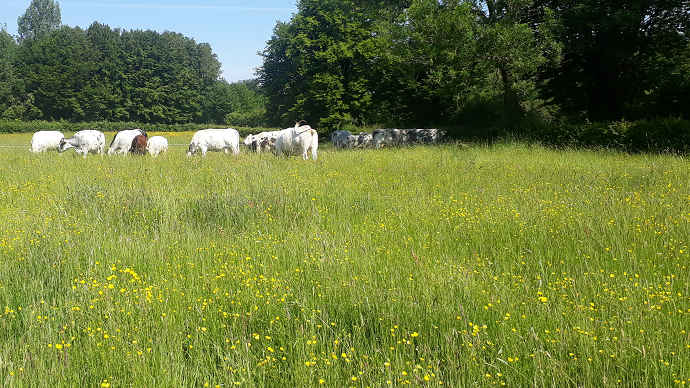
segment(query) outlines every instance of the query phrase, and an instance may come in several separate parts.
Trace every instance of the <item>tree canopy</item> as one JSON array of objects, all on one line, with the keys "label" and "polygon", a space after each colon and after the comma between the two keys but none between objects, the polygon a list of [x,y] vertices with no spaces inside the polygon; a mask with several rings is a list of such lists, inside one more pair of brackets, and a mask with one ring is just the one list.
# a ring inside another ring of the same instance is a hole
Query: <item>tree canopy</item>
[{"label": "tree canopy", "polygon": [[255,79],[230,85],[221,78],[220,63],[209,45],[170,31],[124,30],[97,23],[85,28],[61,26],[59,4],[51,0],[34,0],[21,18],[18,38],[0,29],[0,118],[82,121],[138,121],[148,123],[223,123],[233,125],[289,126],[301,119],[324,131],[354,126],[422,127],[427,126],[517,128],[521,122],[578,123],[645,119],[668,116],[689,118],[690,108],[690,44],[687,33],[690,22],[690,4],[684,0],[597,1],[593,0],[298,0],[296,14],[288,21],[279,21],[261,54],[263,61]]},{"label": "tree canopy", "polygon": [[286,123],[299,117],[333,128],[352,122],[371,125],[428,125],[512,121],[535,115],[543,120],[614,120],[686,114],[688,90],[688,39],[686,33],[690,19],[689,4],[684,0],[602,2],[597,0],[413,0],[406,2],[378,2],[315,0],[301,0],[293,20],[278,23],[263,53],[264,61],[259,76],[269,101],[268,118],[274,122]]},{"label": "tree canopy", "polygon": [[18,18],[18,26],[19,42],[29,39],[41,39],[47,37],[51,32],[60,28],[62,24],[59,4],[52,0],[32,0],[29,7],[25,13]]},{"label": "tree canopy", "polygon": [[[234,86],[222,80],[219,61],[209,45],[173,32],[160,33],[152,31],[114,29],[96,22],[85,30],[78,27],[63,26],[40,38],[25,39],[18,43],[3,29],[0,34],[0,117],[48,120],[93,121],[130,121],[167,124],[180,123],[225,123],[228,114],[252,110],[255,116],[264,112],[256,106],[261,99],[256,89],[239,91],[242,86]],[[233,102],[238,99],[238,93],[242,93],[243,103]],[[254,116],[254,123],[261,121]]]}]

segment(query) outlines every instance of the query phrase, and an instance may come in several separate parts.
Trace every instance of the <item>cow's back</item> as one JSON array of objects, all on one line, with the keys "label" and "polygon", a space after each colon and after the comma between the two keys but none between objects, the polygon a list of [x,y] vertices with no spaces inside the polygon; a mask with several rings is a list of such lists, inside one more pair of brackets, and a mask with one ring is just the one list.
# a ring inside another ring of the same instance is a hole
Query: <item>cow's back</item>
[{"label": "cow's back", "polygon": [[136,155],[142,155],[146,153],[147,141],[147,140],[146,136],[142,135],[139,135],[135,136],[131,143],[131,146],[129,151]]},{"label": "cow's back", "polygon": [[57,150],[60,145],[61,140],[64,139],[64,133],[57,131],[39,131],[33,134],[31,144],[31,148],[32,152],[44,152],[48,150]]},{"label": "cow's back", "polygon": [[239,152],[239,133],[237,130],[230,128],[224,129],[206,129],[197,131],[193,136],[190,145],[190,150],[192,144],[198,147],[204,148],[208,151],[215,151],[230,150],[236,154]]}]

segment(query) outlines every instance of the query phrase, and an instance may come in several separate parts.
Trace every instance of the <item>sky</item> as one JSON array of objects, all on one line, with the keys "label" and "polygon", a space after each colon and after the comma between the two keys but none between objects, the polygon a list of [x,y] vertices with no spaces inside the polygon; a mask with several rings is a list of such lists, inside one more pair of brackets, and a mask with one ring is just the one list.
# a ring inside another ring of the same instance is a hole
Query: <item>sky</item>
[{"label": "sky", "polygon": [[[121,28],[127,30],[153,30],[157,32],[172,31],[193,39],[198,43],[208,43],[222,65],[222,77],[231,82],[255,78],[255,69],[261,65],[261,58],[257,53],[263,51],[271,37],[277,21],[289,21],[297,11],[296,0],[147,0],[66,0],[59,1],[62,23],[71,27],[87,28],[96,21],[114,28]],[[0,25],[6,24],[8,33],[17,35],[17,19],[26,12],[32,0],[12,1],[0,1]]]}]

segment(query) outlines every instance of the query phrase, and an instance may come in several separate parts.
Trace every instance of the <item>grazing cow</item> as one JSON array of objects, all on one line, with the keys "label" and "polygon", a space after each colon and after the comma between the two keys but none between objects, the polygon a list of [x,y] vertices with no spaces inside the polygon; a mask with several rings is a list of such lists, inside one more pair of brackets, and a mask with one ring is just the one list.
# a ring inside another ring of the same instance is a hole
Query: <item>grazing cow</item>
[{"label": "grazing cow", "polygon": [[349,137],[353,136],[351,132],[343,130],[338,130],[330,134],[333,147],[338,148],[345,148],[349,146],[347,142]]},{"label": "grazing cow", "polygon": [[167,152],[168,148],[168,141],[165,137],[161,136],[154,136],[147,140],[147,149],[148,153],[155,157],[159,155],[159,153],[163,152]]},{"label": "grazing cow", "polygon": [[275,151],[276,155],[287,154],[285,155],[297,154],[301,154],[305,161],[308,157],[308,153],[310,150],[313,160],[317,160],[318,138],[318,133],[308,125],[300,126],[300,123],[296,123],[295,127],[282,130],[277,136],[275,144]]},{"label": "grazing cow", "polygon": [[410,135],[410,139],[412,142],[427,143],[434,143],[442,141],[446,137],[447,133],[445,130],[439,129],[413,129],[409,131]]},{"label": "grazing cow", "polygon": [[373,136],[371,132],[362,132],[357,136],[356,146],[360,148],[367,148],[372,146],[373,144]]},{"label": "grazing cow", "polygon": [[200,130],[195,133],[192,138],[188,149],[187,156],[195,155],[197,152],[201,151],[202,157],[206,155],[207,151],[215,151],[213,152],[224,151],[227,155],[231,152],[236,155],[239,154],[239,133],[237,130],[230,128],[225,129],[210,129]]},{"label": "grazing cow", "polygon": [[342,141],[341,146],[343,148],[352,148],[357,146],[358,142],[358,136],[353,135],[349,135],[346,139]]},{"label": "grazing cow", "polygon": [[82,155],[85,159],[88,153],[95,153],[102,154],[105,147],[105,136],[102,132],[95,130],[83,130],[76,133],[71,138],[62,139],[58,148],[58,152],[62,153],[73,147],[78,155]]},{"label": "grazing cow", "polygon": [[147,137],[143,135],[138,135],[132,140],[130,150],[128,151],[135,155],[143,155],[146,153],[147,147]]},{"label": "grazing cow", "polygon": [[118,153],[125,156],[131,147],[132,141],[137,135],[142,135],[147,137],[147,133],[140,129],[131,129],[129,130],[123,130],[118,132],[115,136],[109,147],[108,152],[109,156],[113,154]]},{"label": "grazing cow", "polygon": [[401,145],[406,144],[410,142],[410,130],[402,129],[375,129],[372,135],[374,148],[378,149],[382,147]]},{"label": "grazing cow", "polygon": [[35,153],[40,153],[45,152],[51,150],[57,150],[60,145],[61,140],[64,139],[64,135],[58,131],[39,131],[33,134],[31,145],[31,151]]}]

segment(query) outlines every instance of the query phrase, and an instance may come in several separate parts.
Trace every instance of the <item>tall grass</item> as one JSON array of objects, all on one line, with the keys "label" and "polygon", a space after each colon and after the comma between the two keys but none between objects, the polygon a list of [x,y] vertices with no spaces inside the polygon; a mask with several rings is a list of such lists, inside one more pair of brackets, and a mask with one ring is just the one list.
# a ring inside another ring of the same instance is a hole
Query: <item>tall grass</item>
[{"label": "tall grass", "polygon": [[324,146],[317,162],[246,153],[187,158],[181,146],[158,158],[102,156],[76,157],[74,153],[34,155],[23,149],[0,147],[0,377],[7,386],[326,386],[341,387],[406,386],[677,386],[690,384],[689,223],[688,164],[678,156],[630,155],[615,152],[557,151],[511,143],[468,147],[452,145],[374,150],[334,150]]}]

